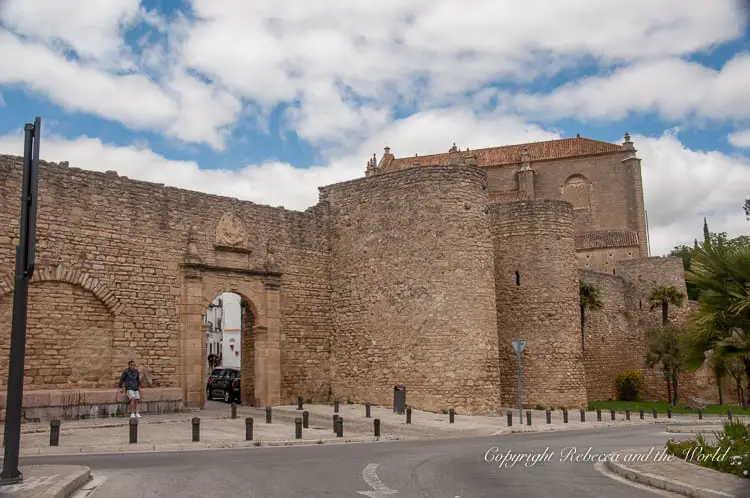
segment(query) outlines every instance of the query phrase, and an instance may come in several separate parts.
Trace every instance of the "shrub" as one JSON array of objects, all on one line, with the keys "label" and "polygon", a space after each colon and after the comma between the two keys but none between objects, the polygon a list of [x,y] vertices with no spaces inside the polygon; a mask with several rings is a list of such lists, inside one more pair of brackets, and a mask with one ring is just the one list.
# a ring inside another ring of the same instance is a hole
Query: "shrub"
[{"label": "shrub", "polygon": [[617,376],[616,385],[619,401],[638,401],[643,393],[645,386],[645,379],[643,374],[640,370],[630,369],[622,372]]},{"label": "shrub", "polygon": [[694,440],[688,440],[677,442],[671,439],[667,441],[666,448],[667,453],[695,464],[718,471],[732,474],[746,478],[750,477],[750,442],[748,441],[747,428],[742,420],[737,419],[724,423],[724,430],[714,434],[716,438],[716,444],[708,444],[700,433]]}]

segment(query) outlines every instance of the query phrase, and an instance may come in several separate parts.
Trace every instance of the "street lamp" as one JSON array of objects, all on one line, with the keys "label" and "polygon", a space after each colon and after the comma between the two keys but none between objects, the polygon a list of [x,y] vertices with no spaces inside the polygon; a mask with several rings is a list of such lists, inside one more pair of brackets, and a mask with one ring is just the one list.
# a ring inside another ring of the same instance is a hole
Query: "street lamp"
[{"label": "street lamp", "polygon": [[512,341],[512,345],[516,353],[517,362],[518,380],[519,413],[519,421],[523,419],[522,394],[522,354],[525,348],[526,342],[525,340],[515,340],[517,341]]},{"label": "street lamp", "polygon": [[25,134],[23,170],[23,183],[21,196],[20,237],[16,252],[15,282],[13,296],[13,309],[6,407],[6,420],[4,437],[5,447],[2,474],[0,474],[0,485],[12,485],[23,481],[23,475],[18,468],[20,449],[24,367],[28,303],[28,286],[34,272],[36,235],[38,170],[41,124],[37,116],[34,123],[27,123],[24,128]]}]

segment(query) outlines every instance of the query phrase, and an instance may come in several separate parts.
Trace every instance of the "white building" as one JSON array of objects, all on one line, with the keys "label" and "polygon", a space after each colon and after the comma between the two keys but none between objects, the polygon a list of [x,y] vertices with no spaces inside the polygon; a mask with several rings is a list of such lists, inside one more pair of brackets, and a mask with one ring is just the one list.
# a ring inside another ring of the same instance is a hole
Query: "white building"
[{"label": "white building", "polygon": [[223,328],[222,355],[222,366],[230,368],[240,368],[241,350],[241,299],[239,295],[232,293],[224,293],[220,296],[223,302],[224,318]]},{"label": "white building", "polygon": [[208,358],[212,355],[218,356],[219,360],[218,367],[240,368],[241,348],[241,299],[239,295],[232,293],[222,293],[210,305],[204,317],[204,323],[206,327],[206,359],[209,372]]}]

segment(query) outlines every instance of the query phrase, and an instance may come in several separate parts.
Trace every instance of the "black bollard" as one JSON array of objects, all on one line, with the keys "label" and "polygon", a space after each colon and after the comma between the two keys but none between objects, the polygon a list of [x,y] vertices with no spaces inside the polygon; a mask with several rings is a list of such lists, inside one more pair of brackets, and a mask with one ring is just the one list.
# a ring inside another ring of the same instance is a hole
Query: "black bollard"
[{"label": "black bollard", "polygon": [[455,422],[455,411],[452,407],[449,411],[449,423],[452,424]]},{"label": "black bollard", "polygon": [[551,424],[551,411],[552,410],[548,409],[546,411],[546,422],[547,424]]},{"label": "black bollard", "polygon": [[59,446],[60,424],[60,420],[55,419],[50,421],[50,439],[49,446]]},{"label": "black bollard", "polygon": [[615,414],[615,409],[613,408],[610,409],[611,420],[614,421],[615,421],[616,417]]},{"label": "black bollard", "polygon": [[630,421],[630,409],[628,408],[626,408],[626,420],[629,421]]},{"label": "black bollard", "polygon": [[672,414],[671,407],[668,407],[667,410],[667,416],[670,420],[672,418]]},{"label": "black bollard", "polygon": [[136,444],[138,440],[138,418],[131,418],[129,421],[129,444]]},{"label": "black bollard", "polygon": [[530,426],[532,425],[532,415],[530,410],[527,410],[526,413],[527,425]]},{"label": "black bollard", "polygon": [[334,413],[339,413],[339,401],[337,398],[334,402]]},{"label": "black bollard", "polygon": [[585,409],[581,409],[580,412],[581,421],[583,424],[586,420],[585,413]]},{"label": "black bollard", "polygon": [[192,441],[195,442],[199,442],[200,440],[200,418],[196,417],[195,416],[192,420]]},{"label": "black bollard", "polygon": [[308,427],[309,429],[309,413],[306,409],[302,414],[303,416],[302,418],[303,428],[307,429]]},{"label": "black bollard", "polygon": [[303,424],[302,418],[295,418],[295,439],[302,439],[302,422]]},{"label": "black bollard", "polygon": [[343,437],[343,427],[344,421],[343,417],[339,417],[337,420],[337,426],[336,437],[340,438]]},{"label": "black bollard", "polygon": [[507,411],[507,424],[509,427],[512,426],[512,413],[511,411]]},{"label": "black bollard", "polygon": [[703,411],[702,409],[698,409],[698,416],[699,420],[702,420],[703,416]]},{"label": "black bollard", "polygon": [[597,417],[597,421],[600,422],[602,421],[601,409],[599,408],[597,408],[596,411]]},{"label": "black bollard", "polygon": [[568,422],[568,413],[567,409],[564,408],[563,411],[563,421],[566,425]]},{"label": "black bollard", "polygon": [[653,417],[655,419],[657,419],[657,409],[655,408],[652,409]]},{"label": "black bollard", "polygon": [[411,407],[407,407],[406,412],[406,424],[411,424],[411,421],[412,411]]},{"label": "black bollard", "polygon": [[269,406],[267,406],[266,409],[266,422],[267,424],[271,424],[272,422],[272,408]]},{"label": "black bollard", "polygon": [[302,396],[298,396],[297,399],[297,410],[302,410],[303,408],[303,400]]},{"label": "black bollard", "polygon": [[332,418],[333,422],[333,430],[334,434],[336,433],[337,429],[337,421],[339,417],[339,415],[338,414],[334,414]]},{"label": "black bollard", "polygon": [[639,409],[639,415],[641,420],[645,419],[644,418],[644,409],[645,408],[641,407]]},{"label": "black bollard", "polygon": [[249,441],[253,440],[253,429],[254,421],[252,417],[248,417],[245,419],[246,431],[245,438],[248,442]]},{"label": "black bollard", "polygon": [[374,432],[374,436],[376,437],[380,437],[380,420],[376,418],[373,422]]},{"label": "black bollard", "polygon": [[729,422],[732,422],[732,414],[731,410],[728,410],[727,413]]},{"label": "black bollard", "polygon": [[237,417],[237,404],[233,402],[231,405],[231,417],[232,419],[236,419]]},{"label": "black bollard", "polygon": [[369,402],[368,401],[365,405],[365,417],[367,418],[371,418],[371,406]]}]

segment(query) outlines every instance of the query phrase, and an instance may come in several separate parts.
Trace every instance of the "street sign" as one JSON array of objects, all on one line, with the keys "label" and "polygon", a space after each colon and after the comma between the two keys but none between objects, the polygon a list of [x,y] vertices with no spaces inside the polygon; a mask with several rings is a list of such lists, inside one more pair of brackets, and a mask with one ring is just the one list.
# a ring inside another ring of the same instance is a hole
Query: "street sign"
[{"label": "street sign", "polygon": [[522,353],[525,348],[526,342],[527,341],[523,340],[512,341],[512,345],[516,353]]}]

